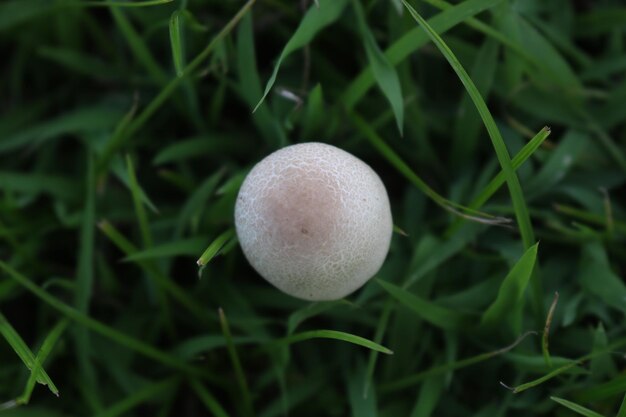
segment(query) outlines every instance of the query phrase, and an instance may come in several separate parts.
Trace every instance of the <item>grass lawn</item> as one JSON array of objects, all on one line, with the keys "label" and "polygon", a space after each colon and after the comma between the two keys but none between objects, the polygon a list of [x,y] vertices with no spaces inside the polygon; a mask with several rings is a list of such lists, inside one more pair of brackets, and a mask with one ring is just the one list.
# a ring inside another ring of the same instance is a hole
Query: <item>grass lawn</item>
[{"label": "grass lawn", "polygon": [[[626,3],[613,0],[0,0],[0,299],[0,417],[155,416],[278,417],[282,416],[427,417],[486,417],[549,416],[626,417]],[[362,289],[337,301],[309,302],[286,295],[261,278],[245,259],[235,233],[233,211],[239,188],[251,167],[270,153],[293,143],[325,142],[354,154],[377,171],[389,192],[394,228],[390,251],[380,271]]]}]

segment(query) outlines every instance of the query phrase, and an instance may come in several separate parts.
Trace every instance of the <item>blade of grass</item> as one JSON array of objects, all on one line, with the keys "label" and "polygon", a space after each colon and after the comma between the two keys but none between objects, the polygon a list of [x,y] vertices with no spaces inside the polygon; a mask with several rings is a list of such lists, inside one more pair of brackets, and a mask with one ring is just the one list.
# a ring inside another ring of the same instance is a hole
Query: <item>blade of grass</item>
[{"label": "blade of grass", "polygon": [[153,246],[153,242],[147,215],[142,201],[141,194],[135,171],[131,157],[127,153],[126,158],[127,171],[129,179],[130,186],[136,217],[138,221],[143,242],[144,249],[148,249]]},{"label": "blade of grass", "polygon": [[99,1],[78,0],[74,3],[68,3],[72,6],[93,7],[111,7],[113,8],[126,7],[130,8],[139,7],[156,6],[174,2],[174,0],[153,0],[121,1],[105,1],[107,0]]},{"label": "blade of grass", "polygon": [[0,153],[6,153],[19,148],[36,148],[50,140],[60,138],[64,135],[81,134],[97,131],[103,129],[111,129],[123,114],[119,110],[100,105],[94,105],[71,110],[67,112],[39,123],[35,124],[31,127],[23,127],[30,125],[26,122],[22,128],[7,136],[4,136],[0,144]]},{"label": "blade of grass", "polygon": [[275,340],[268,343],[267,346],[284,345],[289,345],[295,343],[318,338],[331,339],[343,341],[365,347],[372,350],[386,354],[393,354],[393,352],[387,348],[362,337],[339,331],[331,330],[313,330],[291,335],[284,338]]},{"label": "blade of grass", "polygon": [[[538,243],[527,250],[503,280],[496,298],[483,314],[481,321],[481,326],[485,328],[494,328],[505,319],[521,311],[518,307],[522,303],[526,288],[532,274],[535,266],[538,248]],[[522,318],[519,317],[513,319],[516,324]],[[520,329],[513,329],[514,332]]]},{"label": "blade of grass", "polygon": [[179,77],[183,74],[184,62],[184,55],[182,39],[181,18],[182,10],[175,10],[170,17],[169,27],[170,41],[174,66],[176,73]]},{"label": "blade of grass", "polygon": [[626,338],[622,338],[606,346],[603,350],[590,353],[570,362],[539,378],[517,386],[515,387],[508,387],[502,383],[500,384],[509,389],[514,393],[519,393],[542,384],[547,381],[567,371],[576,366],[580,365],[593,358],[613,352],[626,346]]},{"label": "blade of grass", "polygon": [[[380,345],[386,332],[389,321],[394,305],[391,297],[388,297],[386,301],[381,315],[377,324],[376,331],[374,337],[374,342]],[[378,358],[380,352],[372,350],[369,355],[363,388],[363,397],[367,398],[375,370]]]},{"label": "blade of grass", "polygon": [[626,394],[625,394],[620,407],[616,416],[617,417],[626,417]]},{"label": "blade of grass", "polygon": [[65,176],[48,175],[37,173],[5,172],[0,171],[0,183],[3,191],[12,191],[29,194],[35,194],[44,193],[63,200],[76,200],[79,198],[77,182]]},{"label": "blade of grass", "polygon": [[429,369],[407,377],[391,382],[383,384],[380,388],[381,392],[388,392],[395,391],[407,388],[417,384],[424,380],[434,376],[446,374],[452,371],[470,366],[482,362],[510,351],[522,342],[526,337],[536,333],[532,332],[526,332],[510,345],[494,351],[484,353],[454,362],[436,366]]},{"label": "blade of grass", "polygon": [[213,381],[217,381],[217,378],[210,375],[204,371],[186,363],[171,355],[102,323],[84,314],[59,300],[59,299],[49,294],[1,260],[0,263],[0,268],[15,281],[48,305],[61,313],[68,318],[89,329],[98,333],[127,348],[172,368],[189,374],[198,376]]},{"label": "blade of grass", "polygon": [[[458,116],[454,125],[454,133],[453,142],[451,148],[450,165],[462,170],[470,163],[475,160],[475,152],[481,131],[481,122],[468,95],[464,94],[462,98],[457,112]],[[499,45],[491,39],[486,39],[479,50],[473,63],[471,70],[471,75],[475,82],[482,96],[488,97],[494,82],[495,74],[498,61]]]},{"label": "blade of grass", "polygon": [[[184,290],[168,277],[163,274],[154,264],[148,261],[138,260],[137,263],[152,276],[157,283],[161,287],[198,319],[206,322],[207,316],[205,313],[205,308],[187,294]],[[100,229],[126,256],[132,256],[140,251],[129,241],[112,225],[107,220],[101,220],[98,225]]]},{"label": "blade of grass", "polygon": [[404,114],[404,103],[398,74],[378,45],[371,31],[368,26],[361,2],[358,0],[353,0],[352,3],[357,19],[357,24],[359,28],[364,45],[369,64],[373,72],[378,85],[389,102],[393,110],[400,135],[403,136]]},{"label": "blade of grass", "polygon": [[581,415],[588,417],[605,417],[600,414],[575,403],[555,396],[551,396],[550,399],[567,408]]},{"label": "blade of grass", "polygon": [[179,214],[174,234],[175,239],[179,238],[183,233],[187,225],[191,224],[191,229],[194,234],[198,233],[199,218],[202,211],[217,187],[224,173],[224,169],[220,169],[215,173],[207,178],[198,186],[194,189],[192,194],[185,202]]},{"label": "blade of grass", "polygon": [[460,329],[467,326],[470,318],[458,312],[435,304],[386,281],[378,280],[376,282],[388,293],[402,304],[417,314],[422,319],[438,327],[445,329]]},{"label": "blade of grass", "polygon": [[[519,168],[528,160],[547,138],[551,132],[550,127],[544,127],[541,131],[530,140],[516,155],[512,161],[513,168],[516,170]],[[499,189],[506,181],[505,171],[501,170],[478,195],[472,201],[468,206],[470,209],[477,210],[481,208]],[[455,221],[449,228],[446,233],[447,236],[454,234],[462,224],[464,220],[461,216],[455,220]]]},{"label": "blade of grass", "polygon": [[[483,120],[499,162],[505,175],[510,194],[524,246],[527,250],[535,244],[535,239],[530,217],[519,180],[513,166],[506,146],[494,119],[473,82],[454,54],[440,37],[432,28],[415,10],[407,1],[403,0],[403,3],[416,22],[423,28],[454,70],[470,96]],[[531,299],[536,319],[543,320],[542,287],[538,274],[534,274],[532,278],[533,289]]]},{"label": "blade of grass", "polygon": [[191,378],[188,382],[190,386],[197,396],[205,406],[209,412],[213,414],[216,417],[229,417],[229,415],[220,404],[215,396],[195,378]]},{"label": "blade of grass", "polygon": [[295,32],[285,46],[282,51],[276,63],[272,74],[267,83],[263,94],[253,111],[254,113],[263,102],[272,88],[276,80],[281,64],[285,58],[295,51],[310,43],[317,33],[338,19],[342,13],[347,3],[347,0],[320,0],[320,7],[312,6],[303,18]]},{"label": "blade of grass", "polygon": [[166,83],[168,78],[165,72],[161,67],[152,54],[142,38],[137,32],[122,10],[117,8],[110,8],[110,12],[120,31],[126,39],[126,41],[131,50],[133,55],[144,68],[152,79],[158,85],[162,85]]},{"label": "blade of grass", "polygon": [[[582,388],[576,392],[575,398],[580,402],[589,403],[594,403],[616,397],[626,392],[626,374],[621,373],[613,379],[607,382],[589,387]],[[599,375],[600,378],[604,378],[604,376]],[[590,365],[590,372],[593,372]]]},{"label": "blade of grass", "polygon": [[[252,109],[257,104],[257,100],[262,96],[263,91],[257,65],[252,16],[252,14],[247,14],[242,20],[239,26],[237,36],[237,69],[239,81],[239,88],[247,103]],[[282,125],[273,114],[270,106],[266,103],[259,105],[252,117],[253,121],[258,128],[268,144],[274,147],[281,147],[287,145],[287,139]]]},{"label": "blade of grass", "polygon": [[197,261],[197,265],[200,267],[203,267],[211,261],[219,252],[222,247],[231,239],[235,237],[235,230],[231,228],[221,234],[215,239],[211,243],[205,250]]},{"label": "blade of grass", "polygon": [[161,245],[155,246],[149,249],[137,252],[124,258],[124,261],[155,260],[161,258],[167,258],[184,255],[186,256],[190,256],[194,255],[204,246],[205,238],[198,237],[196,238],[192,238],[173,241],[165,243]]},{"label": "blade of grass", "polygon": [[[539,69],[541,73],[549,76],[551,81],[564,88],[564,92],[581,91],[582,87],[573,71],[553,46],[549,43],[516,12],[511,10],[507,17],[511,20],[506,23],[514,26],[518,31],[517,36],[504,34],[478,19],[470,17],[463,22],[470,27],[482,33],[506,47],[506,53],[510,52],[529,64],[534,68]],[[425,0],[430,4],[442,10],[448,10],[454,6],[442,0]],[[529,75],[535,76],[535,72],[530,70]]]},{"label": "blade of grass", "polygon": [[28,404],[37,381],[37,376],[45,363],[48,356],[67,327],[68,323],[68,319],[63,319],[57,323],[47,336],[42,345],[35,358],[33,367],[25,388],[23,392],[16,400],[16,404],[20,405],[24,405]]},{"label": "blade of grass", "polygon": [[[88,165],[85,192],[85,202],[80,235],[80,242],[76,281],[74,296],[74,304],[76,309],[83,314],[88,315],[92,297],[94,277],[94,254],[96,205],[95,200],[96,192],[95,161],[91,155],[87,155]],[[98,379],[91,357],[91,338],[87,328],[77,328],[74,333],[79,367],[84,383],[90,388],[84,391],[91,393],[90,397],[86,398],[93,410],[100,410],[102,406],[99,396]]]},{"label": "blade of grass", "polygon": [[522,384],[515,387],[509,387],[501,383],[504,386],[509,389],[515,394],[522,392],[542,384],[547,381],[571,369],[576,366],[580,365],[582,363],[579,361],[573,361],[568,364],[564,365],[545,375],[541,377],[527,383]]},{"label": "blade of grass", "polygon": [[236,376],[243,402],[243,408],[246,415],[250,417],[254,416],[254,411],[251,397],[247,382],[237,351],[233,342],[228,322],[223,310],[220,308],[218,311],[222,332],[227,343],[227,348]]},{"label": "blade of grass", "polygon": [[[120,182],[126,186],[131,195],[133,191],[131,185],[131,181],[129,176],[128,171],[123,158],[116,156],[113,160],[111,164],[111,171],[117,178]],[[158,209],[147,194],[143,189],[140,184],[136,184],[137,191],[144,205],[150,209],[154,213],[158,215],[159,211]]]},{"label": "blade of grass", "polygon": [[[455,26],[471,17],[484,11],[502,2],[504,0],[467,0],[441,13],[429,20],[430,25],[439,33],[444,33]],[[414,28],[392,44],[385,52],[385,55],[391,64],[396,66],[403,61],[410,55],[428,42],[428,36],[418,28]],[[339,100],[340,104],[350,110],[354,107],[374,84],[375,80],[372,69],[369,66],[362,71],[346,89]]]},{"label": "blade of grass", "polygon": [[199,54],[185,67],[181,75],[171,80],[137,117],[127,128],[112,137],[107,142],[104,148],[99,161],[99,172],[105,171],[113,155],[130,140],[133,135],[141,128],[177,89],[185,78],[190,76],[211,54],[217,46],[233,29],[254,4],[257,0],[248,0],[239,11],[223,28]]},{"label": "blade of grass", "polygon": [[592,242],[584,244],[582,252],[583,258],[580,265],[579,278],[580,284],[587,295],[596,297],[605,305],[610,306],[626,314],[626,305],[623,303],[626,298],[626,285],[622,277],[613,271],[609,262],[606,250],[603,245],[597,242]]},{"label": "blade of grass", "polygon": [[0,31],[7,30],[28,20],[36,18],[42,15],[57,11],[63,8],[76,7],[113,7],[117,8],[124,7],[143,7],[160,5],[172,2],[175,0],[155,0],[133,1],[83,1],[79,0],[75,1],[55,2],[51,2],[47,0],[14,0],[6,2],[0,6]]},{"label": "blade of grass", "polygon": [[377,399],[375,393],[367,397],[363,397],[361,388],[363,385],[366,373],[366,367],[363,361],[360,359],[357,369],[351,372],[347,377],[347,390],[352,417],[378,417],[378,412]]},{"label": "blade of grass", "polygon": [[142,388],[138,389],[120,401],[114,404],[102,412],[97,414],[96,417],[116,417],[124,414],[150,400],[156,398],[161,395],[176,390],[180,382],[179,377],[174,377],[162,381],[149,384]]},{"label": "blade of grass", "polygon": [[451,201],[442,196],[434,190],[411,169],[385,142],[363,118],[354,112],[349,112],[349,116],[353,123],[360,131],[391,165],[395,168],[421,191],[437,204],[443,208],[457,215],[472,219],[481,222],[495,224],[507,223],[509,219],[500,218],[473,210]]},{"label": "blade of grass", "polygon": [[[35,356],[20,336],[11,325],[3,314],[0,311],[0,333],[20,358],[26,367],[32,372],[36,361]],[[35,373],[36,381],[41,384],[46,385],[53,394],[57,396],[59,395],[59,391],[49,376],[41,366],[39,371]],[[0,266],[2,266],[1,261],[0,262]]]},{"label": "blade of grass", "polygon": [[333,300],[335,301],[320,302],[316,302],[308,304],[302,308],[291,313],[287,321],[287,335],[293,334],[298,326],[308,319],[314,317],[334,308],[343,305],[348,305],[345,300]]}]

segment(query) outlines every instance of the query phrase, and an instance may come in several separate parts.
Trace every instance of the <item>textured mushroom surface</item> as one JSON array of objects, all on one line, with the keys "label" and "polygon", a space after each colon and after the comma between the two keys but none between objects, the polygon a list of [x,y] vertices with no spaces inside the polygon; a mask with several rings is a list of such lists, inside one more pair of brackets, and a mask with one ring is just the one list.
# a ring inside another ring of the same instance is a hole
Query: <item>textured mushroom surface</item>
[{"label": "textured mushroom surface", "polygon": [[320,143],[304,143],[286,147],[269,155],[255,166],[242,184],[235,207],[235,220],[238,238],[246,258],[261,276],[285,293],[307,300],[330,300],[342,298],[359,288],[379,271],[388,251],[392,233],[392,220],[389,201],[385,187],[376,173],[364,162],[339,148]]}]

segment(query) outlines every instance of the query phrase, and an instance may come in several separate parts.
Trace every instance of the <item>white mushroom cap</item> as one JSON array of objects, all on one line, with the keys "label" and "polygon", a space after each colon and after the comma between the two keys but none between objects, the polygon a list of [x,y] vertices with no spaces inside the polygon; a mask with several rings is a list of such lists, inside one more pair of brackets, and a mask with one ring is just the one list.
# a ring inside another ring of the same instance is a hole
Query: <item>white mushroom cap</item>
[{"label": "white mushroom cap", "polygon": [[367,164],[349,153],[330,145],[319,143],[304,143],[286,147],[271,154],[258,163],[247,176],[240,189],[235,208],[235,219],[237,234],[246,258],[261,276],[288,295],[308,300],[338,300],[358,289],[379,270],[388,252],[392,233],[392,219],[388,195],[380,178]]}]

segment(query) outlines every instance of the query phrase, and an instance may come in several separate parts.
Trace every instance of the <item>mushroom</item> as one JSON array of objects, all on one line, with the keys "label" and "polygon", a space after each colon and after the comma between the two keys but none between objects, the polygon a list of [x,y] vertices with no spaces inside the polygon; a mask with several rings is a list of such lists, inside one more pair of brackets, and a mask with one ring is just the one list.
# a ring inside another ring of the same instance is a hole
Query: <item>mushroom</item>
[{"label": "mushroom", "polygon": [[364,162],[339,148],[321,143],[304,143],[285,147],[271,154],[255,165],[244,181],[238,195],[235,208],[235,221],[238,238],[246,258],[258,273],[277,288],[294,297],[314,301],[340,299],[357,290],[378,272],[388,252],[392,233],[392,219],[389,200],[385,187],[378,175]]}]

